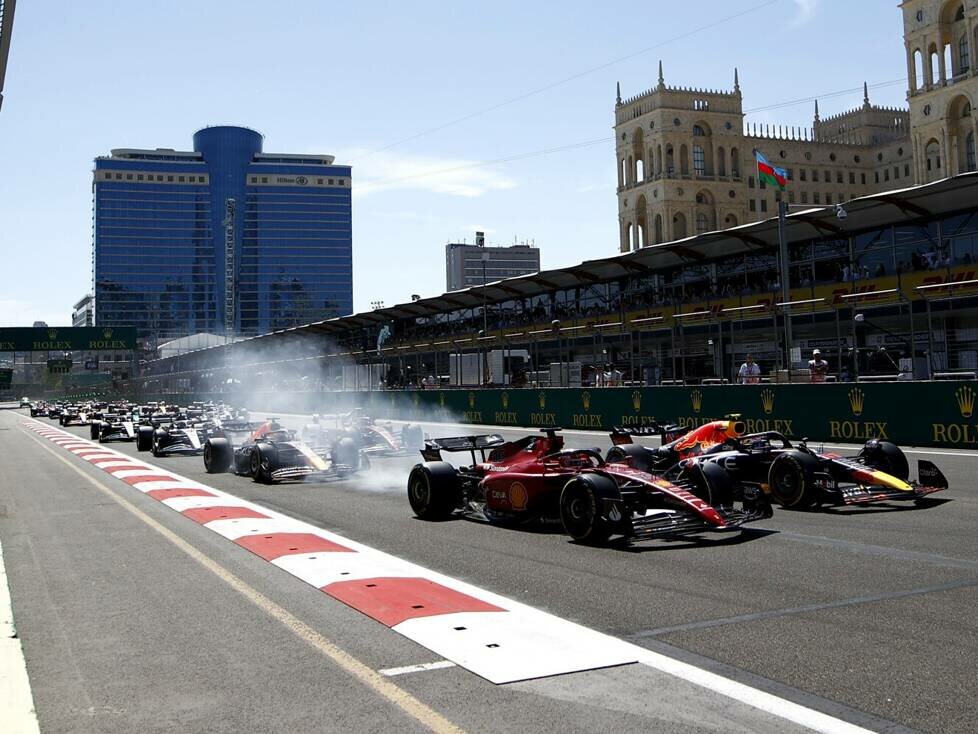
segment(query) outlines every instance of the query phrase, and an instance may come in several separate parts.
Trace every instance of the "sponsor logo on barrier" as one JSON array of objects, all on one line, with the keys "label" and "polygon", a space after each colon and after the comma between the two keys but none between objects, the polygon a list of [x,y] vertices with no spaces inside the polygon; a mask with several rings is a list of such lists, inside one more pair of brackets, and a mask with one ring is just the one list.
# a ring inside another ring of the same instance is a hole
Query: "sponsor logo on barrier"
[{"label": "sponsor logo on barrier", "polygon": [[830,435],[831,439],[854,439],[858,440],[879,439],[889,439],[888,431],[888,423],[884,421],[843,421],[829,420]]},{"label": "sponsor logo on barrier", "polygon": [[504,391],[500,395],[501,404],[504,410],[508,409],[509,401],[509,397],[508,392]]},{"label": "sponsor logo on barrier", "polygon": [[641,409],[642,397],[641,391],[635,389],[632,394],[632,404],[633,408],[636,413],[640,412]]},{"label": "sponsor logo on barrier", "polygon": [[546,407],[546,393],[540,392],[538,395],[538,401],[539,407],[542,412]]},{"label": "sponsor logo on barrier", "polygon": [[571,420],[573,428],[603,428],[602,415],[590,414],[591,400],[591,395],[589,391],[583,391],[581,394],[581,401],[585,414],[575,414],[571,416]]},{"label": "sponsor logo on barrier", "polygon": [[773,391],[769,388],[765,388],[760,394],[763,412],[767,415],[769,415],[773,412],[774,406],[774,400],[775,396]]},{"label": "sponsor logo on barrier", "polygon": [[692,409],[694,413],[699,414],[702,408],[702,393],[697,389],[693,389],[690,394],[691,403]]},{"label": "sponsor logo on barrier", "polygon": [[498,425],[518,425],[521,423],[518,411],[496,411],[494,414],[494,422]]},{"label": "sponsor logo on barrier", "polygon": [[617,423],[624,427],[640,426],[654,423],[656,420],[654,416],[640,415],[622,415]]},{"label": "sponsor logo on barrier", "polygon": [[444,408],[445,406],[446,401],[446,397],[444,392],[440,392],[439,397],[439,403],[440,407]]},{"label": "sponsor logo on barrier", "polygon": [[530,414],[530,426],[555,426],[557,423],[556,414],[552,412],[534,412]]},{"label": "sponsor logo on barrier", "polygon": [[475,407],[476,397],[475,392],[468,392],[468,400],[469,408],[472,409]]},{"label": "sponsor logo on barrier", "polygon": [[851,409],[854,416],[860,416],[864,409],[865,399],[865,395],[861,389],[857,388],[853,388],[848,394]]},{"label": "sponsor logo on barrier", "polygon": [[472,423],[483,423],[482,415],[481,411],[475,410],[463,411],[462,418],[463,422]]},{"label": "sponsor logo on barrier", "polygon": [[966,386],[958,388],[955,392],[955,397],[960,413],[963,418],[969,418],[972,416],[975,402],[975,392],[971,387]]}]

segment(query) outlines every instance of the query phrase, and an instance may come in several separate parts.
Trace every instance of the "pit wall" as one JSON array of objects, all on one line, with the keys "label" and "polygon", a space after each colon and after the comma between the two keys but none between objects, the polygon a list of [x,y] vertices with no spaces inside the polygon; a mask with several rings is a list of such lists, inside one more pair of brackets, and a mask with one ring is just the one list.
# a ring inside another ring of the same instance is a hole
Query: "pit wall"
[{"label": "pit wall", "polygon": [[971,382],[847,383],[843,384],[620,388],[493,389],[308,393],[250,393],[246,395],[141,395],[140,401],[159,399],[180,403],[195,400],[222,399],[251,408],[273,407],[281,413],[338,413],[359,405],[371,417],[524,427],[558,426],[568,429],[607,431],[613,426],[636,426],[655,420],[693,426],[739,412],[751,432],[779,431],[793,438],[807,437],[813,441],[860,443],[871,438],[883,438],[905,445],[957,448],[978,448],[978,384]]}]

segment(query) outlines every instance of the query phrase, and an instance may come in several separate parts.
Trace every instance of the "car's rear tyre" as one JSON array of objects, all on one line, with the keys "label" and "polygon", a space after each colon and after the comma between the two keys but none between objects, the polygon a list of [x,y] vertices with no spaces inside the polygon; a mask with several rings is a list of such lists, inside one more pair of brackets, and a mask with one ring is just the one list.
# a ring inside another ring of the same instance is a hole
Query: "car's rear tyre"
[{"label": "car's rear tyre", "polygon": [[408,424],[402,427],[401,434],[401,439],[404,449],[408,451],[419,451],[423,448],[425,438],[423,429],[418,424]]},{"label": "car's rear tyre", "polygon": [[153,429],[147,426],[141,426],[137,428],[136,441],[136,445],[137,451],[142,452],[151,450],[152,446]]},{"label": "car's rear tyre", "polygon": [[276,464],[273,447],[256,445],[250,456],[250,473],[254,481],[266,484],[270,484],[274,482],[272,473]]},{"label": "car's rear tyre", "polygon": [[204,463],[206,472],[210,474],[224,473],[230,468],[233,458],[233,451],[227,439],[223,438],[211,438],[205,443],[204,450]]},{"label": "car's rear tyre", "polygon": [[568,482],[562,490],[559,501],[559,512],[565,532],[575,541],[583,544],[598,545],[606,543],[613,532],[613,526],[603,515],[603,499],[619,495],[617,484],[607,477],[595,475],[579,475]]},{"label": "car's rear tyre", "polygon": [[910,474],[909,463],[904,453],[898,446],[891,442],[874,439],[866,442],[859,455],[868,466],[891,475],[903,481],[908,481]]},{"label": "car's rear tyre", "polygon": [[651,458],[647,448],[637,444],[620,444],[612,447],[606,452],[606,463],[630,463],[633,468],[642,471],[650,471],[652,464]]},{"label": "car's rear tyre", "polygon": [[330,453],[331,459],[338,475],[345,476],[361,468],[360,456],[360,452],[356,443],[352,438],[344,436],[337,441],[333,446]]},{"label": "car's rear tyre", "polygon": [[768,479],[771,494],[778,503],[787,508],[802,509],[809,508],[818,501],[818,489],[815,483],[814,474],[817,467],[817,461],[809,455],[799,452],[789,452],[776,457],[769,470]]},{"label": "car's rear tyre", "polygon": [[427,462],[415,466],[410,473],[408,481],[408,498],[412,509],[418,518],[426,520],[444,520],[451,516],[452,512],[461,504],[462,498],[461,482],[456,469],[449,462]]},{"label": "car's rear tyre", "polygon": [[90,439],[94,440],[99,439],[100,433],[100,421],[92,421],[90,428]]}]

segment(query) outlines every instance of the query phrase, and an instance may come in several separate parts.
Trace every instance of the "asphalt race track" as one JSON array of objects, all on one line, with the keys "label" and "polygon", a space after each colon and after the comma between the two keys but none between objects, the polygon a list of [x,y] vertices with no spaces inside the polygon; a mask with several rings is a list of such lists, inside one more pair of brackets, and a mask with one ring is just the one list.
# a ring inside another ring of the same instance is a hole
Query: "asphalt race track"
[{"label": "asphalt race track", "polygon": [[[930,459],[943,469],[952,486],[926,507],[886,505],[815,512],[783,512],[741,534],[696,542],[657,541],[600,548],[574,545],[555,528],[504,529],[464,520],[428,524],[412,517],[404,488],[413,457],[376,458],[371,471],[350,480],[265,486],[234,475],[207,476],[200,457],[155,458],[121,442],[110,445],[116,451],[354,541],[518,602],[687,664],[695,680],[646,662],[498,685],[456,665],[217,535],[29,429],[27,411],[0,411],[0,536],[14,611],[42,732],[223,731],[712,731],[801,731],[800,721],[825,731],[975,731],[978,645],[978,541],[978,453],[926,450],[908,457]],[[608,448],[607,435],[567,432],[568,446]],[[430,425],[431,435],[458,435],[471,429]],[[66,429],[87,439],[88,427]],[[296,428],[302,417],[281,416]],[[524,431],[495,431],[516,438]]]}]

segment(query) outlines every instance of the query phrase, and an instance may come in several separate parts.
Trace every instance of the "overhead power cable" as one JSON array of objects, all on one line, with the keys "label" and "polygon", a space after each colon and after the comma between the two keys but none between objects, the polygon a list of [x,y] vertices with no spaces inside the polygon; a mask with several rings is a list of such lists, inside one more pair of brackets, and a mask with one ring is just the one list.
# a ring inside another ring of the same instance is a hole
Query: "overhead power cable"
[{"label": "overhead power cable", "polygon": [[767,0],[751,7],[659,42],[653,45],[579,72],[567,77],[467,114],[431,128],[424,130],[370,151],[352,160],[351,164],[365,158],[439,131],[553,89],[591,74],[595,72],[632,59],[672,43],[685,39],[709,29],[717,27],[780,2],[782,0]]}]

